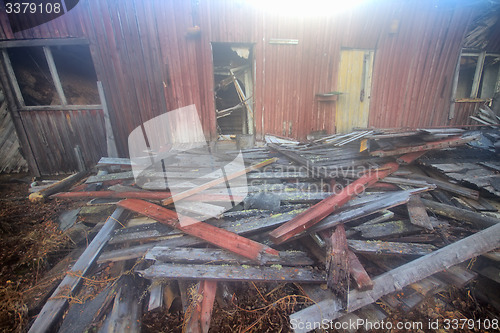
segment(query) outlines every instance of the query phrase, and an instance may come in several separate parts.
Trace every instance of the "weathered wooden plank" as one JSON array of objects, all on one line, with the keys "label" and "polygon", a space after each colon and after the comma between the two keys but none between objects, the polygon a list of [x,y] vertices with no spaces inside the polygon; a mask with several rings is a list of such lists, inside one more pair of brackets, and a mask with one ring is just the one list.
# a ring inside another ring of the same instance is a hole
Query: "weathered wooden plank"
[{"label": "weathered wooden plank", "polygon": [[186,316],[187,323],[184,323],[185,330],[186,332],[201,333],[208,333],[210,326],[211,317],[217,289],[217,281],[203,280],[199,282],[196,295],[192,295],[188,311],[190,316]]},{"label": "weathered wooden plank", "polygon": [[423,204],[419,195],[412,195],[407,205],[410,222],[415,225],[424,228],[428,230],[432,230],[434,229],[432,225],[424,205]]},{"label": "weathered wooden plank", "polygon": [[354,240],[350,239],[348,242],[349,248],[356,253],[369,254],[392,255],[426,255],[437,249],[434,245],[427,244],[404,243],[396,242],[368,241]]},{"label": "weathered wooden plank", "polygon": [[113,214],[107,219],[104,225],[77,261],[47,302],[44,306],[28,332],[46,332],[50,330],[60,317],[64,311],[68,303],[68,298],[79,286],[81,282],[81,277],[85,275],[89,268],[93,264],[110,237],[114,229],[119,225],[124,223],[119,221],[124,219],[129,214],[122,208],[117,208]]},{"label": "weathered wooden plank", "polygon": [[327,282],[327,286],[337,297],[343,307],[347,306],[350,278],[349,275],[349,270],[348,248],[345,230],[343,224],[339,224],[335,229],[330,238],[329,242],[327,242],[327,258],[326,262]]},{"label": "weathered wooden plank", "polygon": [[471,189],[444,181],[431,177],[420,175],[413,174],[409,176],[413,179],[421,180],[431,184],[435,185],[440,189],[453,193],[469,198],[476,200],[478,200],[479,196],[479,192]]},{"label": "weathered wooden plank", "polygon": [[[351,312],[357,310],[365,305],[373,303],[381,297],[425,278],[442,270],[492,250],[500,246],[500,225],[498,224],[484,230],[401,266],[379,276],[374,279],[374,289],[367,291],[352,290],[349,294],[349,305],[346,312]],[[324,319],[331,320],[335,320],[345,313],[339,303],[336,299],[329,299],[316,304],[293,314],[290,317],[291,322],[296,324],[296,328],[293,332],[307,332],[312,323],[316,322],[320,322]]]},{"label": "weathered wooden plank", "polygon": [[401,220],[396,221],[392,221],[380,223],[375,224],[366,226],[362,225],[352,228],[361,232],[361,237],[368,239],[375,239],[392,237],[406,235],[420,232],[422,229],[413,225],[409,222]]},{"label": "weathered wooden plank", "polygon": [[326,283],[326,278],[324,272],[320,272],[309,268],[289,267],[246,266],[246,265],[237,266],[207,265],[158,264],[156,264],[146,269],[137,272],[142,276],[148,279],[201,279],[223,281],[252,281],[257,282],[318,283]]},{"label": "weathered wooden plank", "polygon": [[269,247],[238,235],[223,229],[218,228],[206,223],[197,221],[187,216],[181,217],[187,222],[185,226],[181,226],[178,220],[179,216],[176,212],[172,211],[160,206],[137,199],[126,199],[118,203],[119,206],[139,213],[152,218],[160,222],[180,230],[188,234],[204,240],[210,243],[228,250],[247,258],[259,261],[262,253],[266,253],[278,255],[277,251]]},{"label": "weathered wooden plank", "polygon": [[[204,263],[227,263],[252,264],[252,261],[241,257],[220,249],[181,248],[176,248],[161,246],[156,246],[147,252],[145,259],[154,260],[164,262],[197,264]],[[307,253],[298,251],[280,251],[278,256],[262,255],[261,264],[264,265],[302,266],[312,265],[313,261],[307,255]]]},{"label": "weathered wooden plank", "polygon": [[439,215],[455,219],[459,221],[468,222],[479,228],[486,228],[498,224],[500,220],[483,214],[477,213],[451,206],[440,203],[435,202],[430,200],[422,199],[423,203],[429,211]]},{"label": "weathered wooden plank", "polygon": [[136,277],[132,275],[123,275],[123,283],[114,300],[113,308],[111,312],[107,317],[101,329],[103,332],[120,333],[140,333],[142,324],[141,318],[142,314],[142,300],[141,296],[143,292],[142,287],[142,282]]}]

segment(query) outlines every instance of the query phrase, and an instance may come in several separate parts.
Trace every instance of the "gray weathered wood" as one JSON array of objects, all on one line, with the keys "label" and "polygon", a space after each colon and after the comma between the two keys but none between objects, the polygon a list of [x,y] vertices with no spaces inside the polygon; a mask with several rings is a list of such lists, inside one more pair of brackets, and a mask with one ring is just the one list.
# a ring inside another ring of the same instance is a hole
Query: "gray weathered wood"
[{"label": "gray weathered wood", "polygon": [[286,267],[276,266],[264,267],[240,265],[236,266],[208,265],[193,265],[171,264],[155,264],[147,269],[137,272],[142,276],[148,279],[185,279],[235,281],[275,282],[300,283],[326,283],[326,277],[324,273],[308,268]]},{"label": "gray weathered wood", "polygon": [[352,251],[359,253],[366,254],[401,255],[425,255],[430,253],[437,248],[433,245],[427,244],[405,243],[396,242],[368,241],[354,240],[350,239],[352,240],[348,240],[348,244]]},{"label": "gray weathered wood", "polygon": [[123,275],[123,283],[114,300],[113,308],[110,314],[109,314],[99,332],[114,333],[137,333],[141,332],[142,300],[141,296],[143,291],[141,288],[143,284],[137,277],[130,275]]},{"label": "gray weathered wood", "polygon": [[[202,263],[227,263],[252,264],[252,261],[243,257],[235,255],[227,251],[219,249],[182,248],[176,248],[161,246],[156,246],[147,252],[145,259],[154,260],[164,262],[197,264]],[[281,251],[278,256],[262,254],[261,265],[305,266],[313,264],[313,261],[309,258],[305,252],[295,251]]]},{"label": "gray weathered wood", "polygon": [[392,237],[411,234],[417,233],[421,231],[422,229],[413,225],[406,221],[401,220],[397,221],[392,221],[375,224],[366,226],[362,225],[352,228],[361,232],[361,237],[368,239],[375,239]]},{"label": "gray weathered wood", "polygon": [[104,246],[107,242],[113,230],[120,225],[119,221],[124,219],[128,215],[127,211],[121,208],[117,208],[113,214],[107,219],[104,225],[77,261],[58,287],[54,292],[49,300],[44,306],[28,332],[45,332],[50,331],[53,326],[59,319],[68,304],[68,298],[79,286],[82,280],[80,276],[84,276],[88,270],[95,261]]},{"label": "gray weathered wood", "polygon": [[[363,291],[352,290],[349,294],[349,305],[346,312],[352,312],[368,304],[373,303],[381,297],[425,278],[442,270],[492,250],[500,246],[500,225],[498,224],[477,233],[415,260],[396,268],[377,277],[373,280],[374,286],[373,290]],[[344,314],[336,299],[329,299],[290,315],[290,321],[305,328],[303,329],[298,328],[293,331],[298,332],[307,332],[306,325],[310,325],[315,322],[320,322],[324,319],[331,320],[335,320]]]},{"label": "gray weathered wood", "polygon": [[424,205],[423,204],[419,195],[412,195],[407,205],[410,222],[415,225],[424,228],[428,230],[432,230],[434,229],[432,225]]}]

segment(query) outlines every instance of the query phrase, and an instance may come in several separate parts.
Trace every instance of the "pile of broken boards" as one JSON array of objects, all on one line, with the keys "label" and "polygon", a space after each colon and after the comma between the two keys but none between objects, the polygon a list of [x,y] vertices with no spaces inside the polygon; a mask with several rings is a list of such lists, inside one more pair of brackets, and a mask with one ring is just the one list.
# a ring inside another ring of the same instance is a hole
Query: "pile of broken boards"
[{"label": "pile of broken boards", "polygon": [[[31,328],[34,333],[59,326],[61,331],[82,331],[92,326],[119,331],[140,331],[142,310],[162,309],[167,312],[175,296],[172,290],[178,290],[189,316],[185,316],[184,329],[189,332],[208,331],[214,301],[225,299],[229,281],[283,283],[295,283],[315,303],[289,316],[296,332],[307,332],[327,320],[384,319],[385,313],[373,303],[379,299],[389,308],[413,308],[427,295],[432,295],[451,285],[463,286],[478,274],[458,264],[481,255],[482,265],[478,272],[498,284],[500,233],[496,204],[499,193],[499,159],[493,148],[481,144],[483,137],[498,138],[498,131],[467,133],[459,129],[398,131],[391,130],[363,131],[325,137],[304,144],[275,137],[266,137],[267,146],[242,151],[247,169],[211,174],[207,157],[195,150],[180,150],[140,180],[134,177],[131,161],[126,159],[102,158],[98,165],[99,173],[69,191],[51,196],[60,200],[92,200],[80,210],[82,224],[96,223],[92,240],[45,304]],[[174,195],[167,191],[167,184],[154,176],[164,169],[166,161],[169,165],[169,178],[179,178]],[[235,159],[237,152],[215,152],[209,158],[227,166]],[[111,214],[103,224],[91,219],[89,211]],[[105,280],[101,289],[88,283],[110,275],[121,278]],[[232,209],[222,208],[229,194]],[[245,183],[238,183],[236,176],[246,174]],[[71,299],[83,299],[82,304],[72,304]],[[486,288],[483,297],[490,297]]]}]

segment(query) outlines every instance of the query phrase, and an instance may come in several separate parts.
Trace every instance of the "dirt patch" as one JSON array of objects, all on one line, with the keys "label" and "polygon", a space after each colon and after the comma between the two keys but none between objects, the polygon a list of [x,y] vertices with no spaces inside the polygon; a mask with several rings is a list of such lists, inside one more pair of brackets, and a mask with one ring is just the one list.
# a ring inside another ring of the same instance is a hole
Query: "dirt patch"
[{"label": "dirt patch", "polygon": [[28,176],[24,175],[0,175],[0,304],[0,331],[21,331],[28,323],[27,307],[23,298],[23,293],[34,286],[48,269],[49,269],[71,250],[71,243],[58,228],[56,220],[59,213],[70,208],[68,204],[51,201],[44,203],[32,203],[27,199],[29,192]]}]

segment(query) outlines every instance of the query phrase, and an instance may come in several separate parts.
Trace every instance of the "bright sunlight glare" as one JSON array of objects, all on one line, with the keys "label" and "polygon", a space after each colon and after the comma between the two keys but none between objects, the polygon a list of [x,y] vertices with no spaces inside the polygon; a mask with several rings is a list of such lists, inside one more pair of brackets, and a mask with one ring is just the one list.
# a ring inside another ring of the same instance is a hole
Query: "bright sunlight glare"
[{"label": "bright sunlight glare", "polygon": [[290,15],[305,16],[332,15],[340,13],[356,7],[368,0],[247,0],[250,4],[269,12],[285,14]]}]

